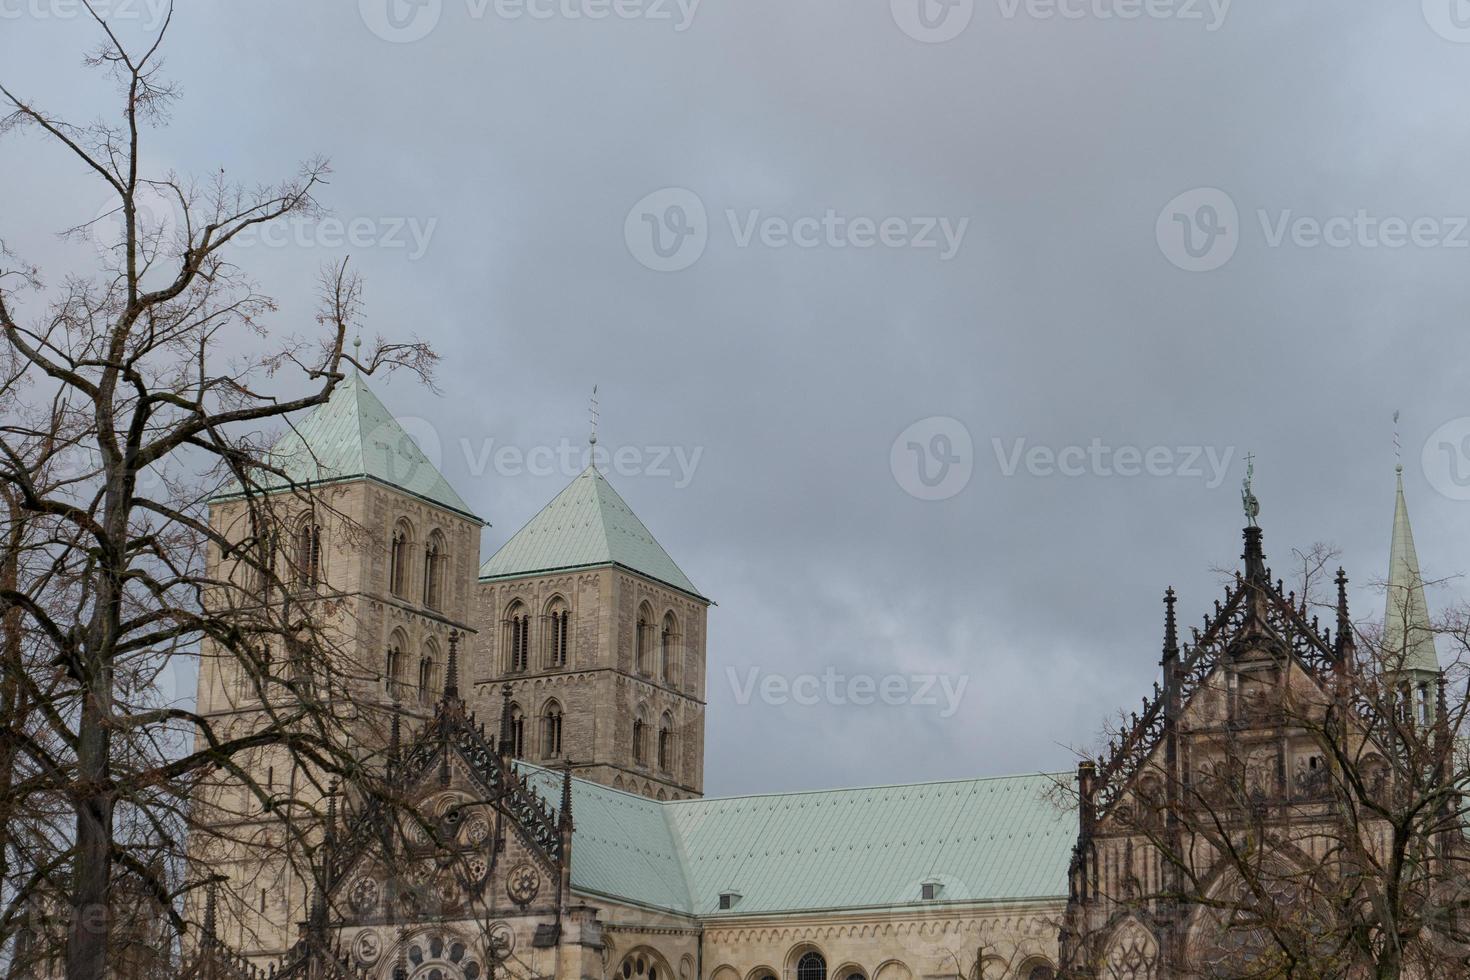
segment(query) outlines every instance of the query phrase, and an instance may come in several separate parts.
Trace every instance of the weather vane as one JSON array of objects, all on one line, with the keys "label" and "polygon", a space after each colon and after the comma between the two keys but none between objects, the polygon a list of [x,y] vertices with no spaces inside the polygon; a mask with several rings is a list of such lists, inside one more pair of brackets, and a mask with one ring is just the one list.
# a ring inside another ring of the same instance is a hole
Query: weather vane
[{"label": "weather vane", "polygon": [[590,428],[589,445],[596,447],[598,440],[598,427],[600,419],[599,404],[597,396],[598,392],[598,387],[595,383],[589,401],[589,418]]},{"label": "weather vane", "polygon": [[1246,457],[1247,465],[1247,472],[1242,484],[1242,501],[1245,514],[1251,527],[1257,526],[1257,521],[1260,511],[1259,501],[1253,493],[1254,453],[1248,453]]}]

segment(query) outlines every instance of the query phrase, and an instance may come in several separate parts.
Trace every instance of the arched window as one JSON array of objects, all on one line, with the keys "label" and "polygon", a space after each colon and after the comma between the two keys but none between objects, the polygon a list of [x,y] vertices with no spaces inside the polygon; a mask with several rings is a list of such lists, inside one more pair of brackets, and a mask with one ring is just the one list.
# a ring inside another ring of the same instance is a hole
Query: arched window
[{"label": "arched window", "polygon": [[309,516],[300,524],[295,537],[295,548],[294,563],[298,585],[308,588],[314,588],[321,582],[321,541],[320,528]]},{"label": "arched window", "polygon": [[676,643],[678,636],[676,618],[671,610],[664,616],[660,636],[660,675],[665,682],[672,684],[675,680],[675,673],[677,658],[677,650]]},{"label": "arched window", "polygon": [[424,605],[434,609],[441,609],[442,602],[444,567],[447,561],[447,550],[444,537],[441,531],[436,529],[430,534],[425,551],[424,589]]},{"label": "arched window", "polygon": [[395,526],[391,538],[389,558],[389,587],[393,595],[404,598],[408,595],[409,556],[412,543],[412,529],[406,520],[400,520]]},{"label": "arched window", "polygon": [[505,637],[507,653],[506,669],[510,672],[526,671],[529,665],[529,649],[530,617],[527,609],[520,601],[514,601],[509,608],[505,622]]},{"label": "arched window", "polygon": [[826,980],[827,968],[825,958],[818,951],[809,951],[800,958],[797,965],[796,980]]},{"label": "arched window", "polygon": [[542,725],[542,759],[551,760],[559,758],[562,753],[563,710],[555,700],[548,702],[543,712]]},{"label": "arched window", "polygon": [[637,673],[647,676],[649,672],[648,658],[653,617],[652,608],[645,602],[639,609],[636,625],[635,644],[635,668]]},{"label": "arched window", "polygon": [[1029,967],[1028,971],[1024,975],[1026,980],[1055,980],[1056,974],[1053,968],[1048,963],[1040,963]]},{"label": "arched window", "polygon": [[430,640],[420,660],[418,678],[418,695],[420,703],[426,705],[432,702],[437,694],[438,681],[437,672],[437,648]]},{"label": "arched window", "polygon": [[389,640],[385,668],[385,686],[390,698],[396,701],[403,700],[406,663],[404,650],[407,645],[406,638],[401,631],[395,631]]},{"label": "arched window", "polygon": [[518,704],[512,703],[510,710],[511,755],[515,758],[525,758],[525,723],[524,714]]},{"label": "arched window", "polygon": [[633,757],[636,765],[646,765],[647,757],[647,737],[648,724],[646,720],[644,709],[640,708],[633,724]]},{"label": "arched window", "polygon": [[566,666],[568,662],[569,632],[569,609],[563,598],[557,597],[548,604],[545,616],[546,628],[546,639],[545,662],[548,667],[556,668]]},{"label": "arched window", "polygon": [[658,734],[657,751],[657,759],[659,770],[666,772],[671,772],[673,767],[673,720],[670,714],[666,713],[662,717]]}]

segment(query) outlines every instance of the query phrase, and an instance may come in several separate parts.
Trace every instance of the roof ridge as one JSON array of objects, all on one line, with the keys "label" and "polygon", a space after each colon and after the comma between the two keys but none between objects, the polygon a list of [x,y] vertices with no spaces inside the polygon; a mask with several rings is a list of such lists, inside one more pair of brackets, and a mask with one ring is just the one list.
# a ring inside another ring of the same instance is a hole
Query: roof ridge
[{"label": "roof ridge", "polygon": [[765,793],[756,793],[731,796],[709,796],[673,801],[653,801],[661,805],[686,807],[691,805],[750,800],[829,795],[963,785],[1012,780],[1028,780],[1040,778],[1054,779],[1058,778],[1073,779],[1075,772],[1048,772],[1038,771],[1034,772],[972,777],[959,777],[936,780],[803,790],[793,790]]}]

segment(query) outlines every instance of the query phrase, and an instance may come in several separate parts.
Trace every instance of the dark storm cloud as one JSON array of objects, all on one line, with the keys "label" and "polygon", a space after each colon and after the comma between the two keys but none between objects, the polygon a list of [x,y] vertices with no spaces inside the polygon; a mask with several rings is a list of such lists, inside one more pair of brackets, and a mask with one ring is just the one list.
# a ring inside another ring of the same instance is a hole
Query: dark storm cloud
[{"label": "dark storm cloud", "polygon": [[[1191,617],[1217,594],[1211,571],[1237,556],[1244,453],[1255,452],[1267,546],[1278,566],[1319,539],[1342,547],[1360,614],[1382,604],[1368,584],[1386,570],[1392,487],[1391,412],[1401,409],[1411,508],[1427,576],[1456,574],[1467,562],[1464,351],[1470,189],[1463,180],[1470,39],[1439,5],[992,0],[863,2],[434,2],[276,3],[188,3],[179,11],[169,68],[186,95],[154,151],[158,167],[269,180],[316,151],[331,155],[338,171],[324,199],[343,223],[256,245],[243,260],[282,301],[284,322],[309,317],[316,267],[349,251],[367,278],[371,328],[421,333],[445,354],[439,399],[400,380],[382,387],[385,400],[439,446],[446,473],[493,526],[489,552],[566,482],[544,451],[585,440],[587,392],[602,385],[603,445],[643,454],[610,477],[701,589],[721,603],[710,615],[708,782],[713,793],[1067,768],[1113,710],[1134,705],[1156,674],[1164,586],[1175,585]],[[46,0],[0,0],[2,75],[60,108],[95,115],[106,86],[75,83],[86,27]],[[24,140],[0,144],[12,188],[4,207],[7,239],[38,261],[73,255],[42,233],[90,217],[105,205],[81,175]],[[789,685],[773,697],[748,686],[752,671]],[[950,713],[939,680],[964,690]],[[914,703],[927,677],[939,703]]]}]

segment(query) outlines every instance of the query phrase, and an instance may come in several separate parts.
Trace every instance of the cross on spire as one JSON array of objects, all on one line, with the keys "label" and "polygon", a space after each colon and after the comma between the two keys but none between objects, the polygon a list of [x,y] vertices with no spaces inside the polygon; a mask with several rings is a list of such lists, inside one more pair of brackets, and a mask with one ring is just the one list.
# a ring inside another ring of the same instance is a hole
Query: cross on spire
[{"label": "cross on spire", "polygon": [[589,423],[590,427],[589,446],[596,447],[598,440],[598,430],[600,418],[598,395],[598,385],[594,384],[589,400]]}]

